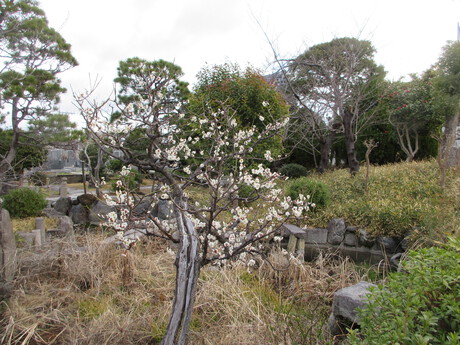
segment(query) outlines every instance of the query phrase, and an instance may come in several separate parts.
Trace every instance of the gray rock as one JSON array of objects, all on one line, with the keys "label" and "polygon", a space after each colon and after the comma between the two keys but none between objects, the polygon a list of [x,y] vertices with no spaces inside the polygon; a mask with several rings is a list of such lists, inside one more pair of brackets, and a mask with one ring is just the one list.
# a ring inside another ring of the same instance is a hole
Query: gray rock
[{"label": "gray rock", "polygon": [[157,204],[153,207],[152,214],[153,217],[156,217],[161,220],[165,220],[170,219],[173,215],[173,208],[171,202],[167,200],[159,200]]},{"label": "gray rock", "polygon": [[151,198],[144,198],[141,202],[134,207],[133,211],[134,215],[139,216],[146,215],[148,211],[152,212],[153,207],[152,206],[152,202]]},{"label": "gray rock", "polygon": [[106,219],[107,214],[116,210],[113,206],[109,206],[102,201],[98,200],[90,207],[89,212],[89,219],[88,219],[91,224],[98,224],[105,221]]},{"label": "gray rock", "polygon": [[74,224],[85,224],[89,223],[89,210],[85,207],[80,204],[73,206],[70,210],[69,215],[71,219]]},{"label": "gray rock", "polygon": [[343,240],[345,235],[346,227],[345,221],[343,219],[339,218],[335,218],[330,221],[328,225],[328,243],[335,245],[339,245]]},{"label": "gray rock", "polygon": [[357,238],[355,234],[353,233],[349,233],[348,230],[347,231],[345,234],[343,242],[346,246],[356,246],[357,242]]},{"label": "gray rock", "polygon": [[374,245],[375,241],[375,240],[371,234],[367,231],[363,229],[359,229],[357,232],[358,242],[359,245],[365,247],[370,248]]},{"label": "gray rock", "polygon": [[374,287],[377,285],[367,282],[362,281],[357,284],[338,290],[334,295],[333,303],[332,308],[332,313],[336,318],[340,317],[354,324],[359,324],[359,317],[356,309],[363,307],[367,302],[366,294],[368,296],[370,287]]},{"label": "gray rock", "polygon": [[400,263],[403,253],[398,253],[394,255],[390,258],[390,264],[392,269],[400,271]]},{"label": "gray rock", "polygon": [[69,212],[72,206],[72,202],[70,197],[60,197],[54,204],[54,209],[58,212],[64,215],[69,215]]},{"label": "gray rock", "polygon": [[400,243],[401,250],[403,251],[407,251],[409,247],[409,240],[407,238],[403,238]]},{"label": "gray rock", "polygon": [[353,226],[347,226],[346,231],[348,233],[354,233],[354,234],[358,232],[358,228]]},{"label": "gray rock", "polygon": [[67,216],[58,217],[57,228],[65,234],[68,235],[72,236],[74,233],[73,223],[71,218]]},{"label": "gray rock", "polygon": [[53,208],[46,208],[42,211],[42,215],[43,215],[49,218],[57,218],[61,216],[63,216],[63,214],[57,211]]},{"label": "gray rock", "polygon": [[378,237],[376,241],[380,248],[388,252],[393,253],[395,252],[397,246],[397,242],[394,238],[388,237]]}]

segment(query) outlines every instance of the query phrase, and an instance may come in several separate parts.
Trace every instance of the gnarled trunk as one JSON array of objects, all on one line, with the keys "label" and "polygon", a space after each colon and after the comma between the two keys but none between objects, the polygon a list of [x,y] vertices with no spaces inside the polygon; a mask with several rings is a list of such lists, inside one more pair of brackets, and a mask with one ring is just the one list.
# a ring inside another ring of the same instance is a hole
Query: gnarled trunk
[{"label": "gnarled trunk", "polygon": [[352,126],[353,126],[353,114],[349,113],[350,112],[345,112],[343,119],[345,142],[347,156],[348,166],[351,174],[353,175],[359,172],[359,167],[360,169],[359,163],[356,157],[355,141],[354,134]]},{"label": "gnarled trunk", "polygon": [[193,224],[179,208],[176,207],[174,212],[180,237],[180,247],[176,259],[176,286],[174,299],[170,318],[166,333],[161,343],[163,345],[184,345],[187,343],[190,324],[194,303],[196,289],[201,267],[201,260],[199,253],[197,234]]}]

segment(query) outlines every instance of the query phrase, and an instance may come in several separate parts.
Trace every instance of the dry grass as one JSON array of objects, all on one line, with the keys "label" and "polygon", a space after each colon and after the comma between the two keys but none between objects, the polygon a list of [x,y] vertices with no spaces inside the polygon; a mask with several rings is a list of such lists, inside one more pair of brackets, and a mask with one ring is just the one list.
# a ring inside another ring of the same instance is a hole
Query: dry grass
[{"label": "dry grass", "polygon": [[[13,296],[0,307],[4,311],[0,329],[0,344],[10,345],[43,344],[89,345],[102,344],[158,344],[167,325],[173,294],[175,273],[172,256],[166,253],[166,244],[152,240],[140,243],[124,257],[122,251],[109,245],[101,245],[103,236],[91,234],[80,237],[73,243],[56,241],[39,252],[22,249],[19,253],[19,269]],[[357,282],[361,277],[349,261],[328,257],[320,257],[316,262],[301,264],[290,262],[278,252],[270,257],[270,264],[261,261],[259,268],[249,273],[243,266],[226,269],[203,268],[199,283],[191,329],[190,344],[216,345],[257,344],[328,344],[325,327],[333,292],[340,288]]]},{"label": "dry grass", "polygon": [[[29,217],[27,218],[13,218],[12,221],[14,231],[23,231],[25,232],[30,231],[36,229],[35,217]],[[57,227],[57,220],[56,218],[52,218],[44,217],[45,227],[45,229],[53,229]]]}]

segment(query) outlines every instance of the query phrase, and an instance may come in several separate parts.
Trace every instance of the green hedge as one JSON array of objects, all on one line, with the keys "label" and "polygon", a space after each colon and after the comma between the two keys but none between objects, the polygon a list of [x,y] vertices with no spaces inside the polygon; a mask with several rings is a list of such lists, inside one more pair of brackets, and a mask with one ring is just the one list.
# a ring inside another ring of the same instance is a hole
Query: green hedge
[{"label": "green hedge", "polygon": [[361,327],[360,331],[351,331],[349,338],[349,344],[355,345],[414,344],[437,344],[456,345],[460,344],[460,241],[451,239],[451,246],[444,248],[427,248],[411,252],[406,260],[402,262],[403,270],[389,275],[386,283],[375,288],[368,297],[369,304],[360,311]]},{"label": "green hedge", "polygon": [[3,196],[3,200],[2,207],[8,210],[11,217],[16,218],[24,218],[28,217],[39,216],[44,208],[48,205],[44,195],[31,189],[27,188],[18,188],[10,191]]}]

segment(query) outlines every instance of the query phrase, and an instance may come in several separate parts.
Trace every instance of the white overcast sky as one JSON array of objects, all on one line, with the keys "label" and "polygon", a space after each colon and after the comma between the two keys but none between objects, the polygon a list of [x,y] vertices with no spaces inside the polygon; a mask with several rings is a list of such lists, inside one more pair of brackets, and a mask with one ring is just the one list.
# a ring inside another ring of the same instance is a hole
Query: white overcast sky
[{"label": "white overcast sky", "polygon": [[264,30],[282,57],[292,57],[313,45],[329,41],[334,38],[347,36],[370,40],[376,49],[376,61],[384,66],[388,73],[388,78],[393,80],[411,73],[420,73],[436,62],[446,41],[457,40],[457,24],[460,20],[460,0],[265,0],[52,0],[39,0],[40,5],[45,11],[51,26],[58,30],[71,45],[73,54],[79,62],[78,66],[60,75],[63,85],[70,91],[62,99],[60,111],[72,113],[77,111],[72,105],[71,89],[79,91],[89,88],[90,79],[102,78],[98,95],[109,95],[119,61],[135,56],[149,60],[162,59],[172,61],[181,66],[185,74],[184,79],[193,84],[197,72],[207,63],[212,65],[227,62],[238,62],[242,67],[248,64],[264,70],[274,58],[264,34]]}]

